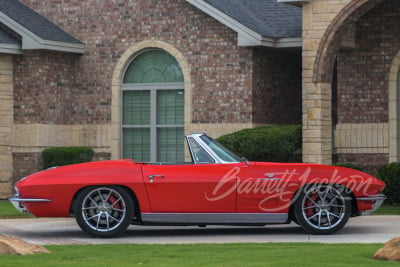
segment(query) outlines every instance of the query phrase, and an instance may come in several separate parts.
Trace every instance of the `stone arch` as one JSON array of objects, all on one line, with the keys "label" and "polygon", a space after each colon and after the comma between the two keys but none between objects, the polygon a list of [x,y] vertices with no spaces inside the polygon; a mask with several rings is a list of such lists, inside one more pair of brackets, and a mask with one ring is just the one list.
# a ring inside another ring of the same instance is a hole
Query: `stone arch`
[{"label": "stone arch", "polygon": [[346,30],[346,24],[356,21],[364,14],[372,8],[385,0],[354,0],[349,3],[337,14],[328,27],[323,36],[319,44],[314,65],[313,76],[313,82],[331,82],[334,64],[337,52],[339,48],[341,40],[341,37]]},{"label": "stone arch", "polygon": [[120,108],[121,100],[121,90],[122,80],[125,73],[126,69],[132,60],[132,58],[140,52],[146,49],[156,48],[164,50],[173,56],[177,61],[181,68],[184,77],[185,107],[184,111],[185,117],[185,131],[186,133],[191,120],[191,79],[189,66],[183,54],[176,48],[170,44],[159,40],[145,40],[134,45],[124,52],[118,61],[115,67],[112,80],[112,94],[111,115],[112,119],[111,150],[111,159],[117,159],[121,157],[121,131],[120,127],[121,123],[121,112]]}]

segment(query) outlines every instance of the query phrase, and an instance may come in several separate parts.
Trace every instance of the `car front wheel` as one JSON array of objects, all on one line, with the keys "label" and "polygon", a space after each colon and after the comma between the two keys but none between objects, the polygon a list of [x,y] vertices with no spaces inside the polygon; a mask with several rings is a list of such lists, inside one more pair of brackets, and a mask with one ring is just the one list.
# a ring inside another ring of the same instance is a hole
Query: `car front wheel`
[{"label": "car front wheel", "polygon": [[345,187],[333,185],[314,185],[310,187],[305,187],[294,204],[293,210],[296,219],[306,232],[313,234],[332,234],[344,227],[350,217],[351,211],[351,198],[347,192]]},{"label": "car front wheel", "polygon": [[101,237],[112,237],[120,234],[126,230],[132,220],[134,213],[134,204],[132,199],[128,193],[122,188],[115,186],[100,186],[98,187],[89,187],[80,192],[77,198],[74,211],[76,220],[81,229],[92,236]]}]

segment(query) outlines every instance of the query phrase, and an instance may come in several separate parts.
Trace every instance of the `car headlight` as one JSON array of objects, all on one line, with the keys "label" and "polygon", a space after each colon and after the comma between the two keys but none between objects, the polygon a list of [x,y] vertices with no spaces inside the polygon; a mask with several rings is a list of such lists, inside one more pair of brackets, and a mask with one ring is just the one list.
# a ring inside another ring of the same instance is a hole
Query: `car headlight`
[{"label": "car headlight", "polygon": [[19,191],[17,187],[14,187],[15,192],[15,196],[19,196]]}]

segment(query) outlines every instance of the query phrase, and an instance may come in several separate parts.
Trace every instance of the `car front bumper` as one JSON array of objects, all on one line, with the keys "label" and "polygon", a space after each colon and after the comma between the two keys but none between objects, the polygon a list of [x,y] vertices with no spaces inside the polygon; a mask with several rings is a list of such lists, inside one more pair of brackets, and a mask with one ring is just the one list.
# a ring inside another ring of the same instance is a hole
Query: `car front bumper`
[{"label": "car front bumper", "polygon": [[360,215],[365,216],[365,215],[369,215],[373,213],[378,209],[380,208],[386,198],[385,195],[381,194],[376,194],[378,195],[374,195],[361,197],[356,198],[357,202],[368,202],[372,203],[372,209],[367,210],[360,212]]},{"label": "car front bumper", "polygon": [[52,201],[48,199],[30,198],[21,198],[17,195],[13,196],[14,197],[9,198],[9,200],[18,211],[22,213],[29,212],[26,208],[24,204],[26,202],[36,202],[34,203],[41,202],[50,202]]}]

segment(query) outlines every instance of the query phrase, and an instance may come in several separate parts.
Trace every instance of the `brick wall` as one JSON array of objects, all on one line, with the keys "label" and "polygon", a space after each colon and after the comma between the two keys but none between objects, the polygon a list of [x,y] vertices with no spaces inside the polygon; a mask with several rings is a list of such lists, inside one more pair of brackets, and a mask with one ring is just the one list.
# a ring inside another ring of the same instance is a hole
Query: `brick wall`
[{"label": "brick wall", "polygon": [[[14,123],[22,123],[71,124],[77,116],[77,108],[76,104],[73,100],[82,96],[81,91],[75,84],[76,75],[76,71],[78,56],[69,54],[49,52],[37,52],[27,51],[22,55],[14,56]],[[91,121],[89,114],[82,113],[79,122],[83,123]]]},{"label": "brick wall", "polygon": [[377,123],[388,122],[388,77],[393,58],[400,48],[400,36],[398,33],[398,26],[400,22],[400,1],[386,1],[362,16],[356,24],[356,31],[357,41],[355,49],[341,50],[338,56],[338,107],[338,123]]},{"label": "brick wall", "polygon": [[253,113],[254,122],[265,124],[301,124],[301,112],[302,107],[301,102],[301,55],[300,51],[280,51],[268,49],[263,49],[259,48],[254,50],[254,64],[253,93],[253,104],[254,108]]},{"label": "brick wall", "polygon": [[[156,39],[166,42],[177,48],[186,58],[191,69],[192,83],[192,122],[222,123],[243,122],[252,122],[251,61],[253,57],[253,49],[237,48],[237,34],[183,0],[110,1],[96,0],[46,0],[42,1],[32,0],[23,0],[23,2],[49,19],[86,44],[87,48],[85,55],[78,58],[74,66],[76,73],[75,78],[76,86],[72,95],[72,103],[77,103],[73,108],[71,123],[110,123],[111,80],[114,68],[117,61],[121,54],[134,44],[143,40]],[[34,100],[33,96],[28,100]]]}]

